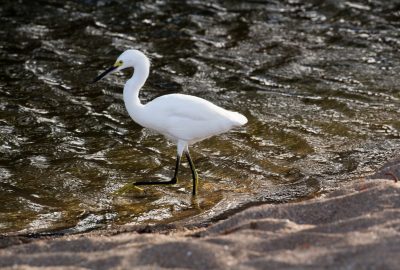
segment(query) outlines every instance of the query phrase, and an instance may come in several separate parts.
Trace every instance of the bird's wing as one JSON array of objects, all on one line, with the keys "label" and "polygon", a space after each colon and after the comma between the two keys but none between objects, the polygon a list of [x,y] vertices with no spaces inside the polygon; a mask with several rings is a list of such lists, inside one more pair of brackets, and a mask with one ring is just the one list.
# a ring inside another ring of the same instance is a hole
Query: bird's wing
[{"label": "bird's wing", "polygon": [[145,105],[151,112],[164,115],[167,118],[177,116],[194,120],[208,120],[213,117],[217,117],[223,114],[224,109],[217,106],[206,100],[193,96],[186,95],[180,94],[172,94],[163,96],[157,98]]},{"label": "bird's wing", "polygon": [[231,112],[215,105],[203,99],[192,96],[176,94],[162,96],[150,102],[146,105],[154,118],[157,118],[157,125],[152,128],[162,133],[167,134],[173,137],[189,141],[196,141],[227,131],[235,125],[230,118]]}]

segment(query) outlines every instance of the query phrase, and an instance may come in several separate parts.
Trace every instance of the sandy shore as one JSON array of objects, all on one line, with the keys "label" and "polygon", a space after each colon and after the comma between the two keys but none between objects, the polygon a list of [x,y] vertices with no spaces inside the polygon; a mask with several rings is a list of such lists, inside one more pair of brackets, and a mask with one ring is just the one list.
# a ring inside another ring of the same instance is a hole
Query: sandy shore
[{"label": "sandy shore", "polygon": [[251,208],[206,228],[194,230],[176,229],[165,232],[141,233],[127,230],[100,231],[79,235],[66,236],[49,239],[31,239],[14,236],[0,237],[0,268],[5,269],[33,269],[37,268],[58,269],[151,269],[173,268],[186,269],[365,269],[400,269],[400,184],[390,180],[369,179],[358,182],[326,196],[304,202],[279,205],[264,205]]}]

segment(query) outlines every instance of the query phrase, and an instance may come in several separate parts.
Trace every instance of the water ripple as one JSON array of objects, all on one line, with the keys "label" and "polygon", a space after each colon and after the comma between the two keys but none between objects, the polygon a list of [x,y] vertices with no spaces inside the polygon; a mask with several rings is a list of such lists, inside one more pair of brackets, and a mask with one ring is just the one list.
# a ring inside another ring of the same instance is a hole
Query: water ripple
[{"label": "water ripple", "polygon": [[[0,21],[4,27],[0,31],[0,58],[4,64],[4,72],[0,74],[0,202],[3,206],[0,216],[0,232],[16,231],[59,230],[66,232],[79,232],[104,226],[108,224],[136,224],[194,220],[202,222],[218,219],[248,205],[264,202],[277,203],[313,197],[372,171],[397,151],[400,143],[398,76],[399,18],[395,1],[326,1],[312,3],[297,1],[249,1],[245,2],[157,1],[48,1],[21,3],[6,0],[0,10]],[[143,194],[133,190],[119,197],[113,193],[123,186],[137,180],[170,179],[176,153],[175,146],[131,121],[122,102],[122,87],[131,71],[110,76],[96,85],[88,84],[102,69],[112,64],[120,51],[133,47],[145,51],[151,58],[152,72],[140,96],[144,102],[165,94],[178,92],[200,96],[229,109],[243,112],[250,122],[244,127],[197,144],[190,149],[200,175],[200,193],[196,200],[191,199],[191,173],[184,158],[177,186],[147,188]]]}]

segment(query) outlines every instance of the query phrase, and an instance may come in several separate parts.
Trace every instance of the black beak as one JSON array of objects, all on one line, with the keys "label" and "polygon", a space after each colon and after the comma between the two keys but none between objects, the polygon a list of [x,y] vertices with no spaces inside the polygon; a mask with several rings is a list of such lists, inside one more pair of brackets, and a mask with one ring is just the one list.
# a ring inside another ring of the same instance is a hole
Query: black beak
[{"label": "black beak", "polygon": [[94,83],[98,81],[113,71],[119,67],[117,66],[113,66],[109,68],[102,73],[94,79],[92,83]]}]

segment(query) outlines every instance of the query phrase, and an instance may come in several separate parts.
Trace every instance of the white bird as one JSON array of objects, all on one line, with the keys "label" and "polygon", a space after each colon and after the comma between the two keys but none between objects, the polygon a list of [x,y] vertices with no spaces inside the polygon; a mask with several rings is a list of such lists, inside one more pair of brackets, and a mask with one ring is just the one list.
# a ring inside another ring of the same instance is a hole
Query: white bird
[{"label": "white bird", "polygon": [[176,184],[181,157],[184,151],[191,169],[193,181],[193,187],[192,194],[196,196],[198,183],[198,176],[192,160],[190,156],[188,146],[217,134],[220,134],[233,128],[241,126],[247,123],[247,118],[240,113],[226,110],[204,99],[190,95],[178,94],[170,94],[159,97],[151,101],[146,104],[142,104],[139,98],[139,92],[149,75],[150,67],[150,60],[140,51],[131,49],[124,52],[120,55],[114,65],[95,78],[95,82],[112,73],[127,68],[133,67],[134,71],[133,75],[126,83],[123,90],[123,97],[126,108],[131,118],[140,125],[162,134],[168,139],[177,144],[177,156],[174,174],[171,180],[162,182],[137,182],[133,185],[147,185]]}]

